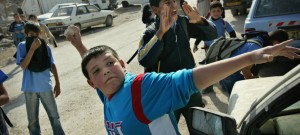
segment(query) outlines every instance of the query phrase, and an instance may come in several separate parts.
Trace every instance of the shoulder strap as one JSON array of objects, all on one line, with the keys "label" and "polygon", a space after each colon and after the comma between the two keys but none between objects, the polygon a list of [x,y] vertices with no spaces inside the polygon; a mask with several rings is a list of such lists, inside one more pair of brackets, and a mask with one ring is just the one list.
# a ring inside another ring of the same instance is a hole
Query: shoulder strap
[{"label": "shoulder strap", "polygon": [[145,74],[138,74],[140,75],[136,76],[132,83],[131,88],[132,104],[133,109],[134,113],[138,120],[142,123],[147,124],[151,123],[151,122],[145,115],[143,111],[143,108],[141,102],[141,88],[142,80]]},{"label": "shoulder strap", "polygon": [[187,27],[187,23],[185,19],[183,18],[182,17],[181,23],[184,31],[187,38],[188,39],[189,39]]},{"label": "shoulder strap", "polygon": [[3,107],[0,107],[1,111],[6,122],[10,127],[13,127],[13,125],[7,116],[2,108]]},{"label": "shoulder strap", "polygon": [[247,42],[251,42],[256,44],[260,46],[261,47],[263,47],[263,43],[260,42],[256,40],[250,39],[248,40],[247,41]]}]

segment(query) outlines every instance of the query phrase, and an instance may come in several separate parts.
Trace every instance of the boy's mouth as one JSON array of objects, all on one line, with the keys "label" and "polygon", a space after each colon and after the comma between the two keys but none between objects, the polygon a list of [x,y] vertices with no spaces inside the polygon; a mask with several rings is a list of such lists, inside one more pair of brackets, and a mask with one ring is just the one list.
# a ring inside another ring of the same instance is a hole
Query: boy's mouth
[{"label": "boy's mouth", "polygon": [[108,79],[107,77],[106,83],[107,83],[113,79],[114,78],[116,77],[109,77]]},{"label": "boy's mouth", "polygon": [[172,10],[171,15],[177,15],[177,10]]}]

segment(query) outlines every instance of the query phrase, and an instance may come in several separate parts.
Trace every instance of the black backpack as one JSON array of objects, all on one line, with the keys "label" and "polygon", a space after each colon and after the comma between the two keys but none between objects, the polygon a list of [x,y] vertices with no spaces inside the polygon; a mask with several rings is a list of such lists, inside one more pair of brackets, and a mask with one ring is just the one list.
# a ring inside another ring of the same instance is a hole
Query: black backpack
[{"label": "black backpack", "polygon": [[249,39],[250,40],[245,39],[233,38],[226,38],[222,36],[222,37],[219,38],[215,40],[214,41],[210,46],[206,54],[206,56],[205,60],[206,64],[208,64],[217,61],[225,59],[230,57],[232,52],[239,48],[239,47],[243,45],[247,42],[252,42],[257,44],[263,47],[263,44],[258,41]]}]

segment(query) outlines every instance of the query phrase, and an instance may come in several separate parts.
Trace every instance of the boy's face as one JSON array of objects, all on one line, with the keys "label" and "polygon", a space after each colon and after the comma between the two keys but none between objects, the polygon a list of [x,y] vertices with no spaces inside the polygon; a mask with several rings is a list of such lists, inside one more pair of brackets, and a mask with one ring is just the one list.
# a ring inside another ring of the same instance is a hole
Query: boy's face
[{"label": "boy's face", "polygon": [[170,9],[169,11],[171,16],[169,17],[173,17],[173,16],[177,17],[178,5],[176,0],[160,0],[159,7],[152,6],[153,12],[157,15],[159,16],[160,14],[161,9],[162,11],[162,7],[165,3]]},{"label": "boy's face", "polygon": [[20,16],[18,15],[14,15],[14,17],[15,21],[19,21],[20,20]]},{"label": "boy's face", "polygon": [[217,19],[221,17],[223,10],[221,8],[217,7],[218,8],[213,8],[210,10],[210,14],[213,19]]},{"label": "boy's face", "polygon": [[35,17],[30,17],[29,20],[35,22],[37,22],[37,18]]},{"label": "boy's face", "polygon": [[104,52],[104,53],[96,57],[91,59],[86,66],[86,69],[90,78],[88,81],[89,85],[93,87],[93,88],[97,88],[101,90],[101,91],[105,96],[109,96],[117,92],[122,85],[125,77],[125,65],[123,61],[116,58],[109,52]]}]

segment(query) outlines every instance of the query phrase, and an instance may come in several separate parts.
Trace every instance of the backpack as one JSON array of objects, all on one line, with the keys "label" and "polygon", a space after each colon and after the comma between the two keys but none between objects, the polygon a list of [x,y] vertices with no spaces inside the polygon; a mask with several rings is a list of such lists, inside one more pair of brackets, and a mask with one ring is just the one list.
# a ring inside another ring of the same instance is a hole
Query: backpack
[{"label": "backpack", "polygon": [[250,40],[245,39],[233,38],[226,38],[222,36],[222,37],[219,38],[215,40],[214,41],[210,46],[206,54],[206,56],[205,60],[206,64],[208,64],[217,61],[225,59],[230,57],[232,52],[239,48],[239,47],[243,45],[247,42],[250,42],[255,43],[262,47],[263,47],[262,43],[259,42],[259,41],[248,39]]}]

